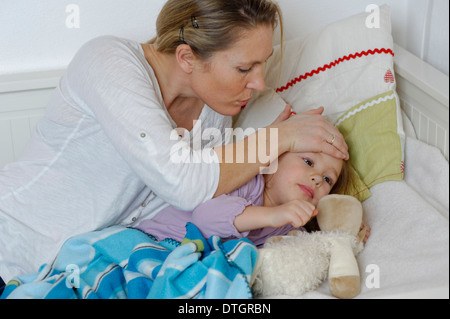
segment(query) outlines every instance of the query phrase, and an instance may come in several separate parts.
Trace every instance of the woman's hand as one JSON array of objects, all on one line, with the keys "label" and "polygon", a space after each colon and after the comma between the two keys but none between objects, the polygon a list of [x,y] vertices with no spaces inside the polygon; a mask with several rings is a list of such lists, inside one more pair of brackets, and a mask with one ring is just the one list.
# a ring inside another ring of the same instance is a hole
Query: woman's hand
[{"label": "woman's hand", "polygon": [[292,111],[291,105],[287,104],[285,108],[280,114],[277,118],[271,125],[275,125],[284,121],[288,119],[289,119],[293,112]]},{"label": "woman's hand", "polygon": [[[220,179],[214,197],[229,193],[248,182],[253,177],[267,168],[269,172],[273,172],[269,166],[282,154],[286,152],[304,152],[325,153],[337,158],[348,159],[348,148],[341,133],[322,116],[323,107],[297,115],[291,113],[291,109],[288,104],[285,109],[268,128],[269,134],[263,134],[264,130],[259,130],[248,137],[233,143],[214,148],[220,163]],[[272,128],[276,128],[278,145],[272,145],[272,137],[270,132]],[[241,161],[237,164],[227,159],[226,154],[231,154]],[[267,154],[267,150],[271,150],[267,156],[258,156],[262,154]],[[260,142],[265,138],[265,143]],[[277,151],[272,151],[277,147]]]},{"label": "woman's hand", "polygon": [[346,160],[349,158],[348,147],[342,135],[337,128],[325,119],[322,115],[324,108],[322,107],[297,115],[292,115],[290,105],[287,105],[285,109],[270,126],[279,128],[279,143],[285,143],[284,150],[292,152],[314,152],[325,153],[337,158],[341,158]]}]

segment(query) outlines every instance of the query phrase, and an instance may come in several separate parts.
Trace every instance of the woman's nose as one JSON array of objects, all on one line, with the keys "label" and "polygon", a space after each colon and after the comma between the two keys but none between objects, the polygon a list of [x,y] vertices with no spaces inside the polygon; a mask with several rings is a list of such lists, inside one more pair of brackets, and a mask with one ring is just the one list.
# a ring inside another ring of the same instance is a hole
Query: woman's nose
[{"label": "woman's nose", "polygon": [[261,66],[255,73],[254,75],[248,83],[246,87],[253,90],[262,91],[266,88],[264,87],[266,87],[263,74],[263,69]]}]

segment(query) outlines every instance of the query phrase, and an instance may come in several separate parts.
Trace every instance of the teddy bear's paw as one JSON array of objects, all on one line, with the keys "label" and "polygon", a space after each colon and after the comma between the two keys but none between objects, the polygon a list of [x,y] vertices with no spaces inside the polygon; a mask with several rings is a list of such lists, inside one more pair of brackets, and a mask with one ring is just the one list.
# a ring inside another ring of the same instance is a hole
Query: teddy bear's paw
[{"label": "teddy bear's paw", "polygon": [[329,287],[330,291],[335,297],[343,299],[350,299],[356,297],[360,292],[360,276],[341,276],[343,277],[329,278]]}]

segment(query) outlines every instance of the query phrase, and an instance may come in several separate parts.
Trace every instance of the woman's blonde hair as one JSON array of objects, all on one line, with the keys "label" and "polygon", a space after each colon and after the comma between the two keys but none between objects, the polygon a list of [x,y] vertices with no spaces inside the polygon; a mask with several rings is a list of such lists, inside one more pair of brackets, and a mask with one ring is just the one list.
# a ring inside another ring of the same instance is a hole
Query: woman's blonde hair
[{"label": "woman's blonde hair", "polygon": [[168,0],[159,14],[156,24],[157,36],[148,42],[154,44],[159,52],[168,53],[175,53],[178,45],[185,43],[190,46],[195,54],[201,59],[206,60],[216,52],[228,49],[239,39],[240,31],[247,30],[264,25],[270,25],[275,29],[279,24],[281,32],[281,42],[283,38],[282,16],[279,6],[271,0]]}]

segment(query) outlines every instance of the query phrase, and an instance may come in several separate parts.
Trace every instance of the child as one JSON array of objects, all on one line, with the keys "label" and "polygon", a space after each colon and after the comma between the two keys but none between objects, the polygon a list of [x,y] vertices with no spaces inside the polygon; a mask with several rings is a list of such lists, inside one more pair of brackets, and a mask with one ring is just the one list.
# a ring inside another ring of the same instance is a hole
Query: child
[{"label": "child", "polygon": [[164,209],[152,219],[142,221],[137,228],[154,236],[159,240],[166,238],[172,238],[178,241],[182,241],[186,232],[185,226],[187,222],[195,223],[206,239],[213,235],[218,235],[224,239],[240,238],[246,237],[260,248],[268,237],[286,234],[293,229],[302,229],[309,220],[317,214],[317,205],[320,199],[331,192],[340,193],[342,188],[346,185],[348,172],[346,162],[323,153],[285,153],[278,158],[278,170],[273,174],[267,175],[258,175],[248,183],[231,193],[214,198],[198,206],[193,212],[181,211],[171,206]]}]

